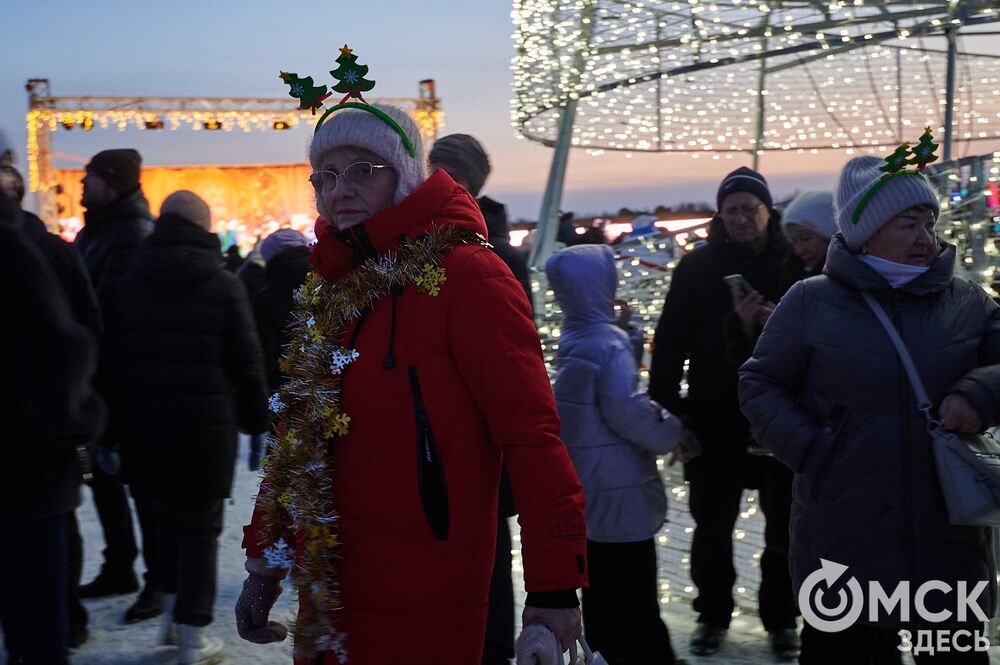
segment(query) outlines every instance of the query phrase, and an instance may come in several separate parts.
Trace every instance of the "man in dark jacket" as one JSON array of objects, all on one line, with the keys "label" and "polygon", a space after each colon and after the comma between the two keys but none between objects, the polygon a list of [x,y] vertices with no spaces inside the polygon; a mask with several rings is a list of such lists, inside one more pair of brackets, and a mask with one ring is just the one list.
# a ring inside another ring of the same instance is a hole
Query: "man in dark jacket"
[{"label": "man in dark jacket", "polygon": [[509,228],[507,210],[505,205],[486,196],[480,196],[480,192],[491,169],[488,157],[481,145],[474,137],[463,134],[452,134],[439,139],[434,143],[429,156],[430,169],[442,168],[458,183],[462,185],[476,198],[487,225],[489,240],[494,252],[501,258],[524,288],[530,302],[532,302],[527,256],[511,245],[509,238]]},{"label": "man in dark jacket", "polygon": [[267,429],[266,387],[261,352],[249,300],[237,277],[223,268],[219,239],[211,232],[209,207],[193,193],[181,190],[166,198],[154,232],[144,243],[133,269],[119,281],[105,315],[110,364],[112,417],[109,431],[122,445],[123,469],[136,495],[149,503],[154,521],[148,546],[156,552],[158,589],[165,594],[164,641],[172,640],[172,622],[177,622],[182,663],[200,662],[221,653],[222,644],[203,637],[199,631],[212,621],[216,584],[217,540],[222,528],[224,500],[231,492],[239,429],[255,434]]},{"label": "man in dark jacket", "polygon": [[11,314],[0,328],[0,414],[4,463],[0,468],[0,572],[4,592],[0,594],[0,618],[10,662],[65,664],[67,660],[67,614],[69,541],[66,526],[68,517],[79,503],[81,480],[89,471],[89,449],[104,425],[104,405],[90,384],[96,367],[96,345],[92,335],[78,322],[52,270],[21,225],[21,214],[14,202],[0,190],[0,309]]},{"label": "man in dark jacket", "polygon": [[[130,268],[142,242],[152,230],[152,221],[148,203],[140,187],[141,156],[133,149],[115,149],[98,152],[86,167],[81,202],[85,209],[85,224],[75,241],[92,280],[101,308],[106,308],[113,286]],[[124,485],[114,475],[117,453],[113,451],[118,442],[105,438],[99,442],[97,465],[91,487],[105,539],[104,563],[98,576],[79,590],[83,598],[129,593],[139,588],[132,566],[138,552],[133,532],[131,513]],[[145,549],[143,553],[147,568],[145,587],[136,604],[127,611],[125,620],[129,622],[142,620],[160,614],[160,602],[154,591],[155,564]],[[149,535],[143,520],[148,508],[139,500],[136,507],[143,536]]]},{"label": "man in dark jacket", "polygon": [[[475,197],[484,216],[493,250],[504,262],[525,290],[529,303],[533,305],[526,257],[510,245],[506,206],[492,199],[479,194],[491,169],[488,157],[480,143],[472,136],[464,134],[453,134],[437,139],[428,155],[431,170],[441,168]],[[500,483],[496,553],[489,597],[489,607],[483,665],[506,664],[514,655],[514,617],[511,545],[511,537],[507,519],[515,514],[509,480],[504,469]]]},{"label": "man in dark jacket", "polygon": [[[265,277],[263,287],[253,295],[252,302],[262,348],[268,386],[268,395],[278,391],[284,376],[279,368],[279,360],[284,347],[288,342],[287,328],[294,303],[294,293],[302,284],[311,269],[309,260],[310,252],[305,238],[300,232],[286,228],[274,232],[261,242],[259,252],[265,263]],[[249,468],[255,472],[259,466],[263,436],[255,436],[251,438]]]},{"label": "man in dark jacket", "polygon": [[[42,220],[32,213],[21,208],[24,233],[42,254],[53,271],[68,301],[76,321],[81,324],[97,339],[102,331],[100,313],[88,273],[76,248],[56,235],[48,232]],[[88,613],[79,598],[83,559],[82,548],[83,544],[74,510],[67,514],[67,534],[69,549],[69,647],[79,647],[87,638]],[[11,166],[0,166],[0,187],[19,208],[22,204],[25,190],[23,178],[19,172]]]},{"label": "man in dark jacket", "polygon": [[[766,301],[760,303],[762,317],[781,296],[781,267],[789,251],[764,177],[745,167],[727,175],[717,195],[717,213],[711,223],[707,243],[684,256],[672,273],[670,287],[655,335],[649,390],[651,397],[680,417],[703,445],[704,454],[685,465],[685,475],[690,484],[689,507],[696,524],[691,549],[691,576],[699,592],[694,604],[699,624],[691,643],[693,654],[709,655],[718,651],[734,607],[732,588],[737,577],[733,563],[733,530],[745,488],[758,488],[767,524],[764,554],[761,561],[760,616],[777,655],[792,658],[797,649],[795,607],[787,563],[790,480],[787,473],[772,473],[781,467],[772,458],[748,454],[749,426],[740,410],[737,395],[738,365],[728,356],[724,327],[733,310],[733,300],[724,276],[740,273]],[[687,397],[679,395],[685,360],[689,360]]]}]

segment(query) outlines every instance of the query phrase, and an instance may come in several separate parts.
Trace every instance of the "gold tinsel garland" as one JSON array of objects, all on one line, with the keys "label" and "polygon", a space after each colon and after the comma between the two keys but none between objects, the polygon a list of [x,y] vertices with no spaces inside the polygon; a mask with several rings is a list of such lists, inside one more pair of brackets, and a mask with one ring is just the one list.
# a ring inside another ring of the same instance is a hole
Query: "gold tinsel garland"
[{"label": "gold tinsel garland", "polygon": [[404,239],[398,252],[391,250],[365,261],[344,277],[331,284],[312,272],[294,298],[296,303],[289,326],[290,341],[279,363],[288,380],[270,400],[271,409],[280,419],[273,435],[268,437],[268,454],[263,461],[257,505],[264,517],[260,540],[269,566],[292,568],[292,581],[300,593],[300,609],[294,632],[295,657],[312,657],[317,651],[334,652],[342,663],[347,660],[343,633],[336,629],[333,616],[341,609],[336,561],[339,557],[338,518],[332,499],[332,463],[328,443],[349,433],[350,417],[340,409],[342,372],[358,355],[357,351],[340,346],[349,323],[368,311],[393,288],[412,283],[420,292],[436,297],[446,277],[439,261],[456,244],[487,244],[480,234],[453,227],[435,227],[419,239]]}]

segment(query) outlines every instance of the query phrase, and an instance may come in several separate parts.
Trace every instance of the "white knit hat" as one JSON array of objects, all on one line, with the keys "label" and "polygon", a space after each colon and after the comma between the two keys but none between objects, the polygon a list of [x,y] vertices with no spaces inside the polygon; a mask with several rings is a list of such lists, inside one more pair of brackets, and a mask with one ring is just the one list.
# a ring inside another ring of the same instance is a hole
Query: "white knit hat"
[{"label": "white knit hat", "polygon": [[178,190],[169,195],[162,203],[160,209],[160,215],[175,214],[197,225],[207,231],[211,231],[211,211],[206,202],[194,193],[188,190]]},{"label": "white knit hat", "polygon": [[838,230],[834,215],[833,200],[833,191],[813,191],[801,193],[792,200],[783,212],[781,221],[783,230],[790,224],[801,226],[807,228],[825,239],[829,239]]},{"label": "white knit hat", "polygon": [[310,148],[310,161],[314,170],[319,169],[323,157],[330,151],[339,147],[352,146],[373,152],[394,168],[397,176],[397,185],[394,197],[394,204],[398,204],[425,180],[424,156],[420,133],[415,123],[406,112],[395,106],[383,104],[370,105],[383,112],[395,120],[410,140],[414,148],[414,155],[410,155],[400,136],[393,127],[376,115],[365,110],[350,108],[334,111],[324,122],[316,132]]},{"label": "white knit hat", "polygon": [[878,169],[886,163],[884,159],[872,156],[860,156],[852,159],[845,166],[838,181],[834,201],[838,227],[849,249],[855,251],[861,248],[868,239],[897,214],[905,209],[923,204],[932,206],[937,216],[940,211],[938,195],[923,174],[911,173],[889,176],[868,199],[855,220],[856,211],[868,193],[886,174]]}]

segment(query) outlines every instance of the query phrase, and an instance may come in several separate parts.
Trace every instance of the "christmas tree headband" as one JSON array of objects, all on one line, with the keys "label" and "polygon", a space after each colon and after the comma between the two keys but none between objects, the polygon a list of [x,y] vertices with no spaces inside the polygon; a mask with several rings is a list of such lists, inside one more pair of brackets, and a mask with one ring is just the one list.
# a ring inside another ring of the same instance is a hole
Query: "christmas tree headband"
[{"label": "christmas tree headband", "polygon": [[[369,69],[367,65],[357,64],[357,57],[346,44],[340,49],[341,55],[335,60],[339,65],[338,69],[329,72],[338,82],[332,90],[346,94],[339,103],[325,111],[316,124],[315,131],[319,129],[330,114],[338,110],[350,108],[359,109],[373,114],[391,127],[400,137],[404,146],[411,157],[416,157],[416,152],[412,142],[398,122],[383,111],[371,105],[363,98],[362,92],[373,90],[376,81],[366,79]],[[300,77],[296,74],[281,71],[279,75],[282,81],[290,86],[289,95],[299,100],[301,109],[311,109],[313,115],[333,93],[328,91],[327,86],[314,86],[312,76]],[[360,102],[348,101],[356,97]]]},{"label": "christmas tree headband", "polygon": [[[888,157],[879,169],[885,174],[869,188],[859,202],[852,216],[852,223],[856,225],[859,221],[864,209],[876,193],[880,189],[889,181],[897,177],[906,176],[914,176],[925,177],[923,171],[926,165],[939,159],[934,153],[938,146],[933,141],[930,127],[926,127],[916,146],[912,151],[909,143],[903,143]],[[908,165],[916,165],[915,169],[904,168]]]}]

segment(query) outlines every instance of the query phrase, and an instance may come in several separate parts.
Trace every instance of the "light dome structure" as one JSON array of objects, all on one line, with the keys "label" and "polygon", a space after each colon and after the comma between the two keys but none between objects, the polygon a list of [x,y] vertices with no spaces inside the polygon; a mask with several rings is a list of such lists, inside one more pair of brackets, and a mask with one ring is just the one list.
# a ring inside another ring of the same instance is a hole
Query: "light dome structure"
[{"label": "light dome structure", "polygon": [[[979,0],[924,2],[836,2],[755,0],[662,2],[647,0],[518,0],[513,11],[516,47],[513,122],[524,137],[552,145],[559,139],[560,112],[575,101],[571,146],[594,150],[750,152],[893,146],[926,126],[945,127],[948,51],[928,48],[924,39],[967,25],[1000,20],[997,3]],[[969,141],[1000,137],[1000,57],[957,54],[953,109],[954,139]]]},{"label": "light dome structure", "polygon": [[942,140],[944,161],[951,160],[953,143],[1000,138],[1000,56],[962,54],[958,45],[959,28],[1000,21],[1000,4],[992,0],[938,0],[929,2],[844,0],[515,0],[512,15],[515,31],[513,125],[521,136],[556,148],[539,218],[539,232],[529,263],[538,268],[552,248],[569,147],[600,151],[750,153],[755,168],[761,155],[769,151],[817,152],[826,149],[886,151],[930,126]]}]

